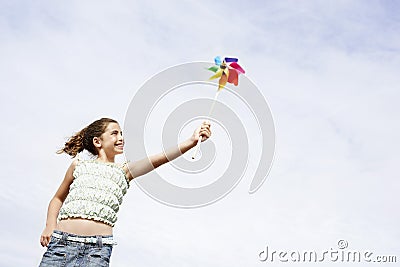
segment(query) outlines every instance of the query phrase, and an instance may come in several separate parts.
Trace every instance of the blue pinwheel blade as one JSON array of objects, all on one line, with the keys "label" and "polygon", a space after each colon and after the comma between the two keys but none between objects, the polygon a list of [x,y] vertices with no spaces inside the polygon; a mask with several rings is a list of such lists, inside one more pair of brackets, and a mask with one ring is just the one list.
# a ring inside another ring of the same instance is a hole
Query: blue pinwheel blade
[{"label": "blue pinwheel blade", "polygon": [[225,57],[225,59],[224,59],[226,63],[233,62],[238,62],[238,59],[236,58]]},{"label": "blue pinwheel blade", "polygon": [[221,58],[222,57],[218,56],[214,58],[215,64],[218,66],[220,66],[222,62]]}]

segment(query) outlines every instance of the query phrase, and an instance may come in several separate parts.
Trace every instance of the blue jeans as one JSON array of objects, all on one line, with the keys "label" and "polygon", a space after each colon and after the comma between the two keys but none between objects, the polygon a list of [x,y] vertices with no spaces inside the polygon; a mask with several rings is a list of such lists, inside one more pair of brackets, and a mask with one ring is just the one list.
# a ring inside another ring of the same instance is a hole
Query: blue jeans
[{"label": "blue jeans", "polygon": [[62,235],[62,239],[52,236],[46,251],[43,256],[39,267],[74,266],[88,267],[95,266],[109,266],[109,263],[112,251],[112,245],[102,244],[102,236],[96,236],[97,243],[88,243],[73,241],[69,241],[68,237],[84,237],[55,230],[54,232]]}]

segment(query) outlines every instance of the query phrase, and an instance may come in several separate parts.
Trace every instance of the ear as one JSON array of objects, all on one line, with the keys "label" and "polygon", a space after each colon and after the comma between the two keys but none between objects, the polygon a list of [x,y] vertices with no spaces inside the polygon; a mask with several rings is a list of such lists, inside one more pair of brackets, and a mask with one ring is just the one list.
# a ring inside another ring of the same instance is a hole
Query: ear
[{"label": "ear", "polygon": [[101,139],[98,137],[94,137],[93,139],[93,143],[95,147],[100,148],[101,148]]}]

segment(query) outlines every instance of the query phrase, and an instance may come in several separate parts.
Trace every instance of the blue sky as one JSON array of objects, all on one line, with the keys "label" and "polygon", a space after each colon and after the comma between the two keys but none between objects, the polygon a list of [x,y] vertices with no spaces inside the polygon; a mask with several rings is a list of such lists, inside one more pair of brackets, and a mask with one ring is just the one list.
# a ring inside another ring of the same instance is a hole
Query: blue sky
[{"label": "blue sky", "polygon": [[216,55],[233,55],[239,57],[250,79],[256,83],[270,105],[275,121],[277,142],[275,161],[267,180],[257,193],[248,195],[251,173],[226,197],[217,203],[200,209],[184,210],[165,206],[151,199],[133,184],[124,201],[114,233],[119,243],[113,253],[111,266],[263,266],[256,256],[267,244],[277,249],[322,251],[336,246],[337,240],[346,238],[351,249],[368,250],[385,255],[398,253],[399,232],[398,195],[399,182],[396,165],[399,161],[399,105],[400,33],[399,4],[395,1],[160,1],[70,1],[66,2],[42,1],[4,1],[0,2],[0,109],[3,116],[3,129],[0,140],[3,184],[0,188],[1,227],[0,266],[32,266],[38,263],[44,250],[39,246],[39,238],[44,226],[47,206],[71,160],[67,156],[54,153],[70,135],[97,118],[108,116],[123,122],[127,108],[137,89],[151,76],[168,67],[186,62],[211,60]]}]

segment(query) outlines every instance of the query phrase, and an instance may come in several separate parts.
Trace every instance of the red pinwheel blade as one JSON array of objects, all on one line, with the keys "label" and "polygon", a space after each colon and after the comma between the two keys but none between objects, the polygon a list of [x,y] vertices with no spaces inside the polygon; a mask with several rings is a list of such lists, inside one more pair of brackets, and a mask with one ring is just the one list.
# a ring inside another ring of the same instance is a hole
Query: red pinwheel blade
[{"label": "red pinwheel blade", "polygon": [[238,71],[237,71],[234,69],[230,69],[229,73],[228,82],[234,84],[236,87],[238,84]]},{"label": "red pinwheel blade", "polygon": [[233,62],[228,66],[234,69],[243,74],[245,73],[244,69],[237,63],[235,62]]},{"label": "red pinwheel blade", "polygon": [[236,58],[225,57],[224,61],[227,63],[232,62],[238,62],[238,59]]}]

